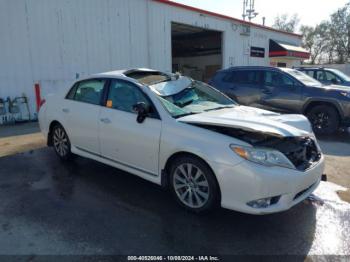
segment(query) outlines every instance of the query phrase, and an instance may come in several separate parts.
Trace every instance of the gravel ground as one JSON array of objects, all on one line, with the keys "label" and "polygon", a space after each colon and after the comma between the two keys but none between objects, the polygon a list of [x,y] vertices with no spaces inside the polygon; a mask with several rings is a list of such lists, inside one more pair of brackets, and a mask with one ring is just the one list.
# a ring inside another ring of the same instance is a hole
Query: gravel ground
[{"label": "gravel ground", "polygon": [[339,192],[341,198],[346,201],[350,203],[350,140],[350,134],[346,132],[342,132],[335,135],[331,137],[323,137],[319,138],[319,142],[323,152],[326,158],[326,168],[325,172],[328,176],[328,180],[349,189],[344,192]]}]

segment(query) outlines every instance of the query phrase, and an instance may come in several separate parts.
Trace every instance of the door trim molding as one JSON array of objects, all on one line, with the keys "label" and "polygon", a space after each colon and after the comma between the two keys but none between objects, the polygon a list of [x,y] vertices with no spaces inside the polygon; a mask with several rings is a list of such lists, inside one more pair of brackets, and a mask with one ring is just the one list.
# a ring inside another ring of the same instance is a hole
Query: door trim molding
[{"label": "door trim molding", "polygon": [[138,168],[128,164],[123,163],[119,161],[117,161],[101,155],[99,154],[94,153],[88,150],[76,146],[77,149],[89,154],[93,155],[106,160],[116,163],[116,164],[124,166],[146,174],[149,175],[156,177],[158,177],[158,175],[154,173],[147,171],[143,169]]}]

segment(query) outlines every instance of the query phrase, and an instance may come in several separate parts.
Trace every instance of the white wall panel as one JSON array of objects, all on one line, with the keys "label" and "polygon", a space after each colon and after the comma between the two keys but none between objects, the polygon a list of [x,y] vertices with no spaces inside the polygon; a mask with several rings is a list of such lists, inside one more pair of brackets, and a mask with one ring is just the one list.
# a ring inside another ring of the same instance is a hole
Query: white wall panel
[{"label": "white wall panel", "polygon": [[[94,73],[123,68],[138,67],[148,67],[167,71],[171,71],[171,22],[176,22],[223,32],[223,67],[238,65],[268,65],[268,38],[299,44],[301,40],[297,37],[252,27],[250,37],[240,35],[241,29],[238,22],[208,15],[148,0],[0,0],[0,97],[4,98],[8,96],[12,97],[19,96],[25,93],[30,99],[32,112],[35,108],[34,83],[41,83],[43,95],[58,89],[67,88],[76,77]],[[265,47],[266,51],[266,59],[250,58],[244,51],[251,45]]]}]

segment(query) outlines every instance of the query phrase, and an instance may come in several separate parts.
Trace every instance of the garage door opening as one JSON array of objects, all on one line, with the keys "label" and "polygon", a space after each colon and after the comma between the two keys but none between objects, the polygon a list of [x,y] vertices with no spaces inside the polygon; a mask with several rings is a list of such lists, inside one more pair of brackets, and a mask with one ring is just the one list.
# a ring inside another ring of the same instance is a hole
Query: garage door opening
[{"label": "garage door opening", "polygon": [[209,30],[193,26],[176,23],[172,23],[171,33],[172,39],[172,68],[173,72],[179,72],[194,79],[206,82],[213,76],[216,71],[222,68],[222,33],[217,31]]}]

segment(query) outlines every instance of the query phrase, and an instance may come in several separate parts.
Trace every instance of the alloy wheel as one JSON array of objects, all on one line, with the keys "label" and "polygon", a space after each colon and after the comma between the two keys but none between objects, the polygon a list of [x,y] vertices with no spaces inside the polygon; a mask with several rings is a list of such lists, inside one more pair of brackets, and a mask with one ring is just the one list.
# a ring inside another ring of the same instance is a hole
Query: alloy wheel
[{"label": "alloy wheel", "polygon": [[323,129],[328,127],[329,125],[329,115],[326,113],[322,112],[318,112],[316,113],[315,113],[311,120],[312,124],[315,129]]},{"label": "alloy wheel", "polygon": [[65,132],[61,127],[57,127],[54,131],[53,138],[53,142],[56,152],[62,157],[66,156],[69,152],[69,148],[68,139]]},{"label": "alloy wheel", "polygon": [[182,203],[191,208],[199,208],[204,206],[208,201],[210,192],[209,189],[209,184],[207,179],[205,175],[201,169],[194,165],[189,163],[185,163],[178,166],[175,171],[173,178],[173,186],[177,196]]}]

